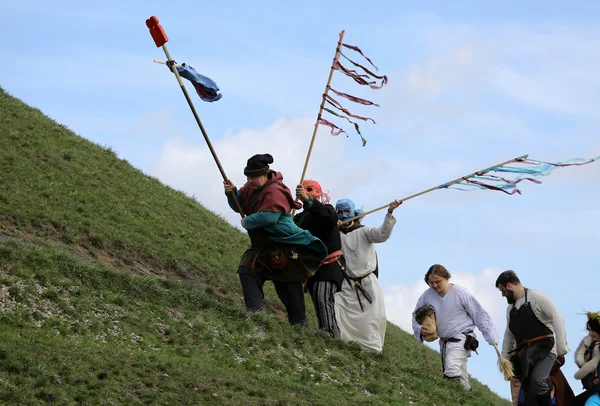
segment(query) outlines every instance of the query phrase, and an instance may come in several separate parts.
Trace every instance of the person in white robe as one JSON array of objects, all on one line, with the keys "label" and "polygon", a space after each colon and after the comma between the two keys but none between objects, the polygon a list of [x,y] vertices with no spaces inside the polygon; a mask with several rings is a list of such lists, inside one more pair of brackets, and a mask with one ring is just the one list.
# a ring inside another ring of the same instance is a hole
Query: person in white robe
[{"label": "person in white robe", "polygon": [[484,339],[491,345],[497,345],[499,341],[499,336],[492,319],[473,294],[463,287],[449,282],[451,275],[443,265],[436,264],[430,267],[425,276],[425,281],[430,287],[418,299],[412,319],[412,324],[415,337],[419,342],[423,344],[423,336],[433,333],[425,326],[421,326],[415,319],[415,311],[424,305],[431,305],[435,308],[436,328],[439,342],[442,361],[443,377],[449,380],[460,382],[465,389],[470,390],[469,376],[467,370],[467,362],[473,350],[465,348],[472,339],[467,337],[476,337],[475,328],[477,327],[483,334]]},{"label": "person in white robe", "polygon": [[[378,227],[363,226],[360,221],[356,220],[340,225],[342,251],[346,260],[342,290],[335,294],[335,312],[340,330],[340,335],[343,340],[357,342],[363,349],[380,353],[383,349],[387,322],[383,295],[378,280],[378,264],[375,244],[387,241],[390,237],[396,221],[392,213],[402,202],[398,199],[390,203],[382,225]],[[355,207],[354,203],[348,199],[342,199],[335,203],[339,221],[347,220],[361,213]]]}]

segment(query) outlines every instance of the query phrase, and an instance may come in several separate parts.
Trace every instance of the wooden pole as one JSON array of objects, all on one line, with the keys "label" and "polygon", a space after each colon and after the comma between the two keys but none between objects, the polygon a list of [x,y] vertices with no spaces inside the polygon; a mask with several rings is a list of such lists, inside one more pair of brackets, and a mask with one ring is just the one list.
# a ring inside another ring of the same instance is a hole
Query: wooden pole
[{"label": "wooden pole", "polygon": [[[221,164],[197,112],[180,76],[176,68],[175,62],[172,58],[166,46],[168,39],[163,29],[158,20],[154,15],[145,22],[148,27],[157,47],[162,47],[168,62],[166,63],[175,76],[189,106],[205,140],[222,176],[224,181],[230,183]],[[245,216],[240,203],[234,193],[232,194],[233,199],[237,207],[242,218]]]},{"label": "wooden pole", "polygon": [[[345,31],[343,29],[339,35],[339,40],[337,45],[335,54],[333,59],[324,93],[323,92],[322,99],[317,117],[313,131],[307,155],[299,184],[300,186],[304,180],[314,144],[320,121],[333,75],[335,68],[335,66],[339,58],[341,52],[341,48]],[[292,218],[295,213],[295,208],[292,211]]]},{"label": "wooden pole", "polygon": [[[477,175],[477,174],[489,172],[501,166],[505,165],[509,163],[526,159],[528,156],[528,154],[515,158],[479,171],[474,172],[468,175],[458,178],[446,183],[439,185],[418,193],[409,196],[400,200],[403,202],[425,194],[435,190],[447,187],[453,184],[458,183],[469,178]],[[341,224],[345,224],[357,219],[378,211],[389,207],[389,204],[388,204],[363,213],[359,215],[343,221]]]}]

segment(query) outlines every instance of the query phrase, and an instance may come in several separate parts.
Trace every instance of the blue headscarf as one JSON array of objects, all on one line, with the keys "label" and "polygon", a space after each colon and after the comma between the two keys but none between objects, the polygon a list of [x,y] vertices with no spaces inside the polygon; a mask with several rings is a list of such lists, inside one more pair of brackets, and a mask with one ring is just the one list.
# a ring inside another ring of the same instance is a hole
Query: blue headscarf
[{"label": "blue headscarf", "polygon": [[[349,199],[344,199],[337,200],[335,208],[338,213],[338,219],[343,221],[356,216],[360,214],[361,210],[359,209],[355,209],[355,205],[353,201]],[[340,210],[342,212],[349,211],[349,213],[345,213],[339,214]]]}]

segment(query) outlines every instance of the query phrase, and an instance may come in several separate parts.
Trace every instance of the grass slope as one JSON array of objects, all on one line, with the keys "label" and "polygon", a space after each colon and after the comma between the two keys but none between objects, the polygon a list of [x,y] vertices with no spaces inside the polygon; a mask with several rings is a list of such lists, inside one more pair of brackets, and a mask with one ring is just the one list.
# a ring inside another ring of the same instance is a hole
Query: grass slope
[{"label": "grass slope", "polygon": [[247,244],[247,236],[194,200],[131,167],[110,150],[86,141],[0,89],[0,402],[11,404],[121,404],[368,405],[509,405],[478,382],[473,382],[474,390],[468,393],[441,379],[439,356],[393,325],[389,325],[383,355],[363,353],[356,344],[326,338],[314,328],[291,327],[281,317],[281,308],[268,284],[266,294],[269,311],[256,314],[245,313],[235,272],[239,258]]}]

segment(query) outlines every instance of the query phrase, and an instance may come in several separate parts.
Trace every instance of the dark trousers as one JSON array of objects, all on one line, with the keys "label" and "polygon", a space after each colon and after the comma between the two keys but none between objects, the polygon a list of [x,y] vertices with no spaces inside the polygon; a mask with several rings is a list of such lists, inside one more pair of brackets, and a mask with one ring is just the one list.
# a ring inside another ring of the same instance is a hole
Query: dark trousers
[{"label": "dark trousers", "polygon": [[[287,282],[273,281],[277,295],[285,306],[290,324],[294,325],[298,324],[303,325],[306,323],[306,310],[304,298],[304,288],[302,282]],[[244,299],[247,311],[254,312],[261,310],[263,307],[263,300],[264,296],[262,288],[266,280],[265,280],[259,267],[256,267],[254,272],[248,267],[242,266],[238,269],[238,273],[243,291]]]},{"label": "dark trousers", "polygon": [[332,338],[340,338],[340,331],[336,320],[334,296],[337,290],[337,284],[333,281],[316,281],[313,286],[311,293],[311,297],[315,308],[315,312],[318,320],[318,326],[320,330],[327,331]]},{"label": "dark trousers", "polygon": [[548,352],[548,355],[531,369],[525,383],[523,384],[523,388],[525,391],[525,406],[552,406],[550,392],[551,389],[549,385],[550,381],[549,376],[553,365],[556,359],[556,355]]}]

